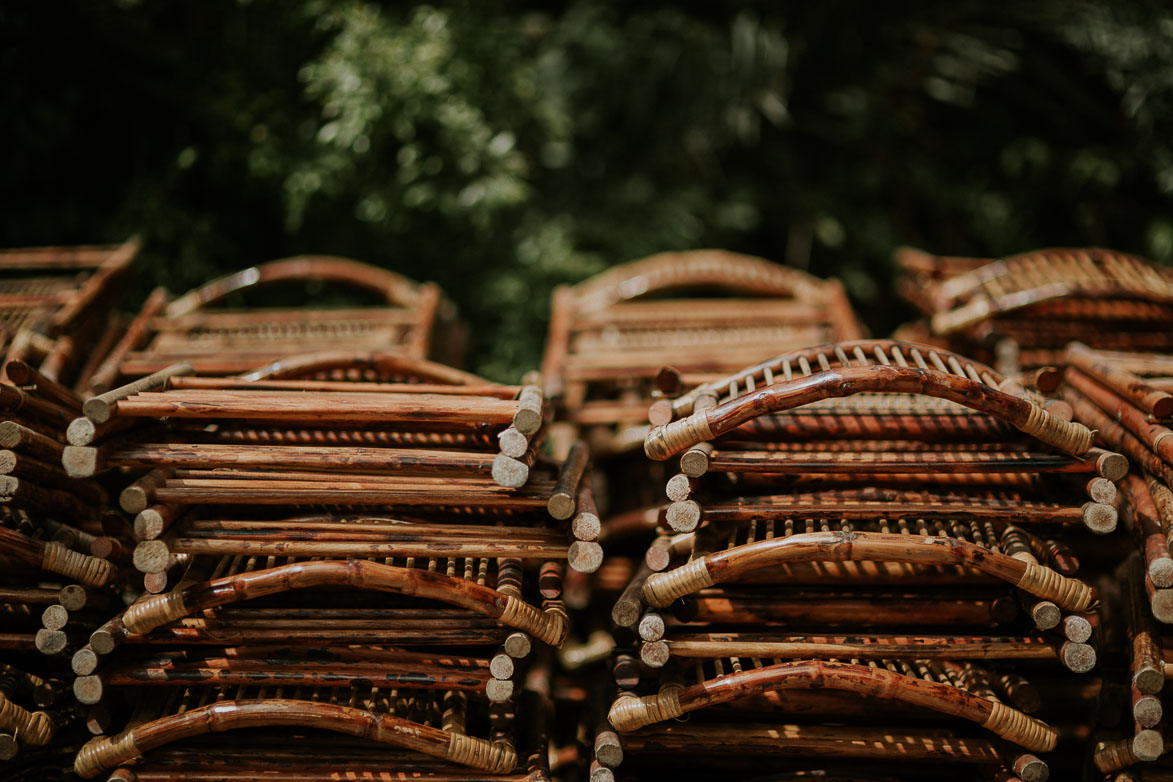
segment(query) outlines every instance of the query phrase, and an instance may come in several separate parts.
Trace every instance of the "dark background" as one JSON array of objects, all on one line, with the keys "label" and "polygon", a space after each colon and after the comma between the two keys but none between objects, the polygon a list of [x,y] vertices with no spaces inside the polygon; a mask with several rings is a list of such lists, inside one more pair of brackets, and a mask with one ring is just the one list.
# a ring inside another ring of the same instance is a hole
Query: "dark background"
[{"label": "dark background", "polygon": [[1173,245],[1173,11],[1158,2],[634,2],[373,4],[319,0],[75,1],[0,4],[0,246],[118,241],[137,231],[147,242],[126,307],[134,308],[156,282],[180,293],[218,273],[294,253],[344,254],[442,284],[474,327],[470,368],[509,381],[538,362],[552,286],[660,250],[713,246],[757,254],[824,275],[840,275],[872,331],[883,334],[911,314],[892,294],[891,250],[904,242],[948,254],[1001,255],[1049,245],[1104,245],[1171,262]]}]

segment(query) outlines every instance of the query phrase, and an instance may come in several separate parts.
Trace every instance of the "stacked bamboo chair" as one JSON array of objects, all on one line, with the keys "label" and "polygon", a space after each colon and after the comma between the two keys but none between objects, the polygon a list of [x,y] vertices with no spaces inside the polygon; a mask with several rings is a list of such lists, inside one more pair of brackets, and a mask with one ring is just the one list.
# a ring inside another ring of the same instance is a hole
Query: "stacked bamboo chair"
[{"label": "stacked bamboo chair", "polygon": [[637,449],[646,429],[646,407],[664,392],[673,393],[722,375],[779,350],[862,336],[862,330],[838,280],[822,280],[759,258],[717,250],[663,253],[615,267],[578,285],[559,287],[553,295],[550,328],[541,372],[547,394],[557,403],[557,421],[577,427],[598,457]]},{"label": "stacked bamboo chair", "polygon": [[1173,270],[1156,266],[1138,256],[1097,248],[1061,248],[1040,250],[999,260],[934,256],[904,247],[895,256],[904,276],[900,283],[901,293],[928,317],[927,323],[903,332],[913,338],[927,338],[980,360],[993,361],[1004,371],[1063,365],[1065,345],[1075,340],[1097,349],[1132,352],[1173,352]]},{"label": "stacked bamboo chair", "polygon": [[109,513],[107,489],[95,480],[69,477],[61,463],[69,420],[81,412],[82,400],[67,387],[51,379],[22,359],[11,359],[5,366],[8,382],[0,382],[0,534],[0,690],[0,767],[14,768],[38,762],[70,745],[81,716],[68,692],[69,655],[98,624],[97,614],[116,602],[120,563],[130,555],[128,528],[117,515]]},{"label": "stacked bamboo chair", "polygon": [[[565,526],[593,504],[582,447],[562,463],[547,462],[539,453],[550,411],[537,385],[499,386],[472,375],[400,354],[359,357],[320,355],[281,362],[242,378],[197,376],[190,364],[175,365],[85,401],[63,461],[73,475],[102,475],[118,470],[138,475],[118,496],[122,509],[134,515],[133,565],[143,573],[142,597],[99,627],[72,659],[74,693],[102,733],[78,753],[74,769],[82,776],[152,779],[256,778],[305,779],[304,766],[361,775],[377,767],[422,778],[548,779],[542,724],[546,711],[522,687],[527,666],[541,647],[562,645],[568,628],[561,587],[573,535]],[[306,739],[291,750],[290,733]]]},{"label": "stacked bamboo chair", "polygon": [[121,333],[122,325],[114,309],[141,243],[133,238],[120,245],[22,248],[0,251],[0,336],[3,358],[22,360],[48,378],[74,388],[87,388],[90,375]]},{"label": "stacked bamboo chair", "polygon": [[1133,468],[1120,484],[1119,515],[1137,551],[1118,571],[1116,580],[1121,586],[1117,614],[1125,630],[1119,646],[1126,649],[1131,710],[1125,717],[1124,736],[1103,741],[1096,747],[1095,762],[1099,771],[1139,779],[1162,778],[1172,772],[1154,766],[1165,752],[1162,694],[1165,676],[1165,627],[1173,622],[1173,560],[1168,539],[1173,528],[1173,355],[1098,351],[1076,342],[1067,347],[1062,397],[1072,406],[1077,420],[1096,430],[1097,442],[1127,455]]},{"label": "stacked bamboo chair", "polygon": [[1096,665],[1097,592],[1078,577],[1079,560],[1069,544],[1116,528],[1115,488],[1128,469],[1124,456],[1092,446],[1092,431],[1070,420],[1071,408],[1044,395],[1055,390],[1061,375],[1052,370],[1014,379],[940,348],[885,340],[859,340],[794,351],[702,385],[665,403],[644,444],[648,457],[680,464],[665,486],[668,502],[656,520],[660,533],[612,611],[617,639],[633,638],[631,648],[616,647],[615,672],[621,691],[609,708],[611,730],[597,734],[594,782],[668,767],[741,772],[769,759],[771,771],[836,774],[889,772],[895,778],[1046,779],[1057,728],[1031,715],[1043,705],[1071,704],[1052,714],[1061,720],[1091,705],[1075,677]]},{"label": "stacked bamboo chair", "polygon": [[[394,349],[407,358],[430,358],[446,364],[458,364],[463,354],[464,332],[452,305],[434,283],[418,284],[392,272],[352,260],[327,256],[299,256],[262,264],[216,279],[174,300],[164,288],[156,289],[94,374],[90,387],[100,392],[180,363],[190,363],[201,377],[248,374],[276,359],[325,353],[369,354]],[[341,306],[240,307],[262,290],[266,300],[304,298],[304,287],[311,286],[316,301],[330,301],[325,285]],[[354,300],[374,299],[374,305],[354,306]]]}]

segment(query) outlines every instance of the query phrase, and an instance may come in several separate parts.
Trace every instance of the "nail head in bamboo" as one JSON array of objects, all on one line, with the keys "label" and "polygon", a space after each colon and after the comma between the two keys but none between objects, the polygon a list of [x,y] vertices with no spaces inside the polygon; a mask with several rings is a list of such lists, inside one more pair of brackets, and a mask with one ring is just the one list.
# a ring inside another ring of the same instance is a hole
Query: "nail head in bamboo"
[{"label": "nail head in bamboo", "polygon": [[574,537],[581,541],[596,541],[601,533],[601,522],[593,494],[593,482],[590,476],[586,476],[580,483],[577,500],[577,511],[571,524],[571,530]]},{"label": "nail head in bamboo", "polygon": [[666,513],[666,520],[671,529],[679,533],[686,533],[694,531],[700,523],[702,512],[701,505],[692,499],[670,503]]},{"label": "nail head in bamboo", "polygon": [[96,425],[89,418],[76,418],[67,426],[66,435],[67,442],[71,445],[79,447],[91,445],[95,439],[97,431]]},{"label": "nail head in bamboo", "polygon": [[1113,506],[1096,502],[1087,502],[1082,507],[1081,516],[1084,526],[1095,534],[1106,535],[1115,530],[1118,522],[1118,513]]},{"label": "nail head in bamboo", "polygon": [[0,760],[5,761],[11,760],[18,755],[20,746],[16,739],[12,734],[4,733],[0,733]]},{"label": "nail head in bamboo", "polygon": [[593,541],[576,540],[570,544],[567,554],[570,566],[579,573],[595,573],[603,563],[604,553],[601,545]]},{"label": "nail head in bamboo", "polygon": [[71,584],[65,586],[60,590],[58,598],[61,605],[70,611],[79,611],[89,603],[91,599],[91,595],[82,585]]},{"label": "nail head in bamboo", "polygon": [[156,504],[139,512],[136,516],[134,522],[134,536],[138,541],[153,540],[159,537],[174,521],[183,512],[184,506],[165,504]]},{"label": "nail head in bamboo", "polygon": [[1060,659],[1067,668],[1075,673],[1086,673],[1095,667],[1097,659],[1096,650],[1090,645],[1065,641],[1060,647]]},{"label": "nail head in bamboo", "polygon": [[72,478],[82,479],[94,476],[99,470],[99,461],[100,453],[99,449],[88,446],[76,446],[70,445],[64,447],[61,462],[66,474]]},{"label": "nail head in bamboo", "polygon": [[119,401],[135,394],[162,388],[173,377],[195,374],[191,364],[182,363],[171,366],[118,388],[88,399],[83,403],[82,411],[87,418],[97,424],[105,423],[111,419],[115,412]]},{"label": "nail head in bamboo", "polygon": [[[1165,624],[1173,624],[1173,589],[1159,589],[1155,588],[1149,600],[1150,607],[1153,615],[1157,620]],[[1146,578],[1146,581],[1152,582]]]},{"label": "nail head in bamboo", "polygon": [[666,495],[669,500],[674,502],[687,500],[691,498],[695,481],[683,473],[679,473],[669,479],[666,485]]},{"label": "nail head in bamboo", "polygon": [[662,426],[674,420],[675,416],[675,410],[671,400],[665,399],[658,399],[651,404],[648,409],[648,417],[649,423],[653,426]]}]

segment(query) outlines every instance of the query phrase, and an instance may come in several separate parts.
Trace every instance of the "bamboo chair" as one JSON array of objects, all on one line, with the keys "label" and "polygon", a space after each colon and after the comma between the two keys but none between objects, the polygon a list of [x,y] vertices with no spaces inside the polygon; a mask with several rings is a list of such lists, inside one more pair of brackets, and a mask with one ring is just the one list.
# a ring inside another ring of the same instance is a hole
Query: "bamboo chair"
[{"label": "bamboo chair", "polygon": [[1061,248],[1041,250],[1000,260],[942,258],[904,247],[895,256],[905,275],[899,288],[929,319],[929,332],[955,349],[984,358],[1001,351],[1006,367],[1031,368],[1062,363],[1063,350],[1069,341],[1080,341],[1094,348],[1123,351],[1173,352],[1173,272],[1133,255],[1095,248]]},{"label": "bamboo chair", "polygon": [[1054,371],[1009,378],[980,363],[938,348],[887,339],[830,344],[784,354],[654,404],[644,452],[656,461],[679,460],[680,472],[668,479],[659,536],[613,610],[612,620],[637,636],[635,651],[646,672],[610,709],[611,724],[641,748],[643,731],[693,711],[708,725],[718,725],[704,712],[720,705],[774,721],[789,708],[830,719],[869,713],[860,705],[894,701],[906,713],[924,709],[981,726],[1029,754],[1051,752],[1058,736],[1050,725],[1027,715],[1039,707],[1029,679],[1055,667],[1086,673],[1095,663],[1096,590],[1074,577],[1079,564],[1064,540],[1072,528],[1108,533],[1116,524],[1115,496],[1128,464],[1121,455],[1092,447],[1092,431],[1070,420],[1071,408],[1045,396],[1059,385]]},{"label": "bamboo chair", "polygon": [[[339,350],[361,353],[395,350],[410,358],[435,357],[448,363],[460,360],[462,336],[452,306],[433,283],[417,284],[389,271],[347,259],[324,256],[301,256],[267,263],[219,278],[172,301],[162,288],[151,295],[123,338],[94,374],[92,386],[100,391],[185,361],[204,377],[247,374],[288,356]],[[377,297],[378,306],[342,308],[286,308],[232,309],[224,307],[238,293],[276,285],[309,282],[327,284],[357,295]]]},{"label": "bamboo chair", "polygon": [[[824,281],[761,259],[717,250],[660,254],[613,268],[576,286],[559,288],[554,294],[550,330],[541,374],[548,394],[560,402],[558,420],[570,422],[587,432],[594,451],[601,454],[630,450],[638,441],[622,433],[640,425],[658,384],[696,384],[782,348],[861,336],[861,328],[838,281]],[[663,367],[671,367],[670,378],[660,375]]]},{"label": "bamboo chair", "polygon": [[118,337],[121,329],[114,308],[140,246],[136,237],[120,245],[24,248],[0,251],[0,334],[3,338],[5,359],[19,359],[27,362],[48,378],[72,386],[84,387],[99,360]]}]

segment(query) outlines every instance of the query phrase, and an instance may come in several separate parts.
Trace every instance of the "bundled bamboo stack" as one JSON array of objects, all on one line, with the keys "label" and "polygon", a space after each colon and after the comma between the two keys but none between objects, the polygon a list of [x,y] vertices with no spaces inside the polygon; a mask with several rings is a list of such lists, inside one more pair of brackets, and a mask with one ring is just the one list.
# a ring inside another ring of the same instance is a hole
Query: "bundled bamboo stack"
[{"label": "bundled bamboo stack", "polygon": [[[98,625],[97,612],[111,606],[119,580],[119,565],[129,556],[130,540],[124,520],[109,511],[107,490],[96,480],[69,477],[61,464],[68,421],[81,411],[82,399],[21,359],[11,359],[5,366],[8,382],[0,382],[0,520],[0,672],[0,762],[23,763],[52,752],[46,745],[79,717],[67,694],[68,654]],[[57,738],[56,749],[68,746],[70,739]]]},{"label": "bundled bamboo stack", "polygon": [[780,349],[861,337],[863,332],[837,279],[824,281],[766,260],[717,250],[660,254],[613,268],[574,287],[560,286],[553,296],[550,329],[542,369],[544,388],[558,406],[557,420],[577,427],[598,456],[637,449],[646,429],[646,409],[652,398],[707,381]]},{"label": "bundled bamboo stack", "polygon": [[1096,248],[1064,248],[1040,250],[999,260],[934,256],[912,248],[901,248],[895,255],[904,275],[900,285],[903,295],[929,317],[925,328],[908,330],[906,336],[939,340],[942,345],[986,361],[997,359],[999,368],[1009,372],[1063,364],[1064,348],[1072,340],[1105,350],[1173,352],[1173,272],[1132,255]]},{"label": "bundled bamboo stack", "polygon": [[[89,387],[100,392],[179,363],[190,363],[201,376],[241,375],[283,358],[321,353],[342,353],[353,356],[394,350],[407,358],[431,358],[451,365],[460,362],[464,351],[464,328],[456,319],[454,307],[434,283],[418,284],[392,272],[352,260],[326,256],[299,256],[258,265],[214,280],[173,300],[164,288],[154,290],[124,334],[95,371]],[[282,287],[312,287],[316,302],[329,301],[318,288],[327,283],[345,298],[375,299],[375,306],[326,307],[322,306],[235,308],[226,306],[263,292],[263,300],[281,299]],[[347,379],[369,379],[375,376],[368,371]],[[327,371],[324,377],[340,377],[341,368]]]},{"label": "bundled bamboo stack", "polygon": [[[98,628],[73,656],[74,695],[93,710],[92,726],[102,734],[78,753],[75,770],[87,778],[125,767],[141,778],[202,779],[216,769],[187,740],[200,734],[253,726],[299,734],[313,728],[362,737],[364,746],[328,741],[329,754],[354,774],[381,762],[436,778],[461,778],[468,767],[511,779],[545,778],[545,753],[528,756],[539,716],[521,713],[521,683],[535,645],[561,645],[568,628],[562,597],[563,565],[599,566],[568,527],[593,506],[585,448],[577,445],[560,465],[540,455],[550,409],[536,385],[502,386],[425,361],[392,355],[345,364],[336,356],[282,362],[280,367],[239,378],[193,377],[191,364],[178,364],[85,401],[61,460],[77,477],[121,470],[140,476],[120,493],[121,508],[134,516],[133,565],[143,573],[143,596]],[[234,734],[214,742],[217,752],[234,753],[239,774],[277,773],[287,755]],[[323,380],[324,368],[350,378],[373,366],[392,372],[378,380]]]},{"label": "bundled bamboo stack", "polygon": [[[891,769],[909,763],[924,767],[926,778],[1046,779],[1045,754],[1056,748],[1057,729],[1036,717],[1053,682],[1095,666],[1096,592],[1077,577],[1079,562],[1068,543],[1088,533],[1105,534],[1116,528],[1115,496],[1128,462],[1118,453],[1092,447],[1092,431],[1070,419],[1070,407],[1044,395],[1055,390],[1060,376],[1054,370],[1010,379],[984,365],[941,349],[885,340],[840,342],[793,352],[708,383],[659,406],[644,448],[653,460],[679,459],[680,472],[667,481],[668,504],[659,517],[660,534],[612,611],[619,641],[614,670],[621,690],[608,715],[622,750],[597,753],[594,782],[609,780],[615,757],[627,757],[619,774],[672,764],[734,770],[768,756],[774,767],[848,772],[855,763]],[[719,748],[736,741],[738,758],[721,758]],[[1075,687],[1067,685],[1066,699],[1087,706]],[[615,744],[603,731],[599,748]]]},{"label": "bundled bamboo stack", "polygon": [[89,379],[99,362],[122,332],[122,325],[114,308],[140,246],[136,237],[120,245],[108,246],[41,247],[0,251],[0,338],[3,342],[3,358],[21,360],[49,379],[77,389],[87,388]]}]

